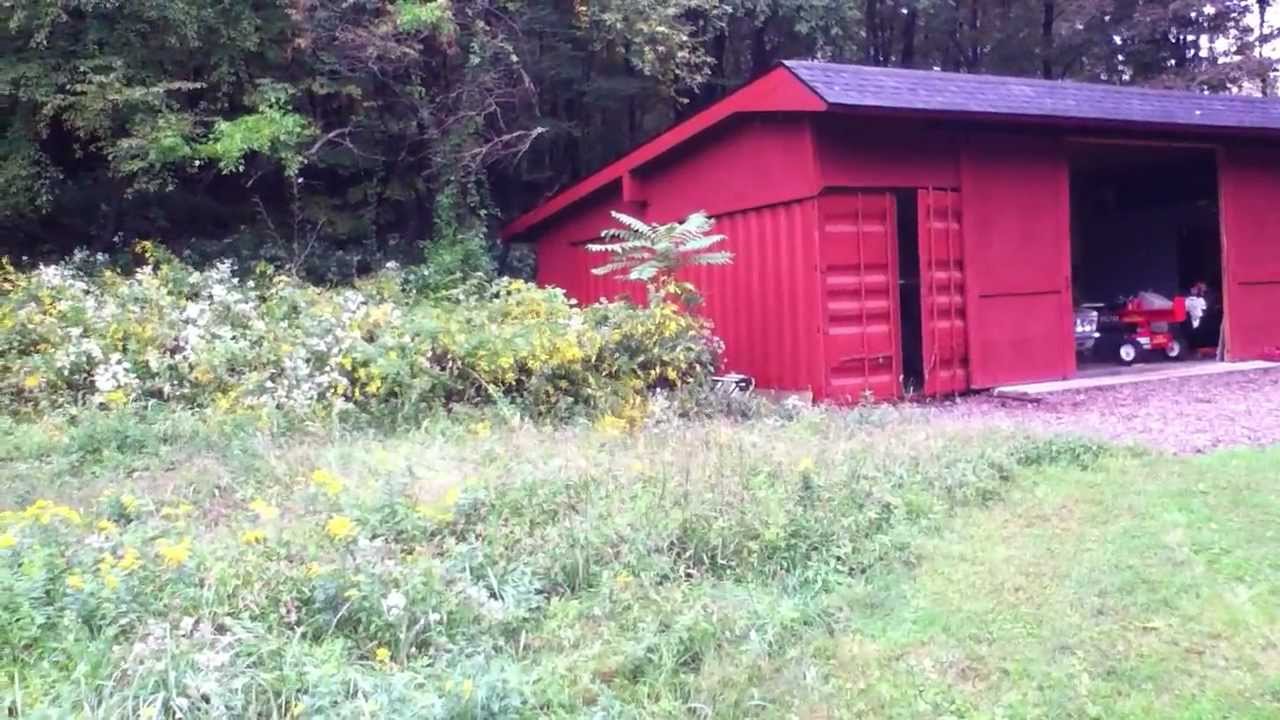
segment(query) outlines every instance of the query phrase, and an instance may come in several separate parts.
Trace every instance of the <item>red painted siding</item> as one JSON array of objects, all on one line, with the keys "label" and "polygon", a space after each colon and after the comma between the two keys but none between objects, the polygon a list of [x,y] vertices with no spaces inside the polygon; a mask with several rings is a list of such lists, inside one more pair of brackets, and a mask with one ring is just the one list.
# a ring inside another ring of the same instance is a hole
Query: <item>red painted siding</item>
[{"label": "red painted siding", "polygon": [[[646,169],[644,176],[635,176],[629,192],[645,202],[624,201],[622,183],[614,183],[540,223],[525,239],[537,242],[539,284],[557,284],[582,302],[594,302],[602,297],[613,298],[623,293],[643,297],[632,285],[592,275],[588,270],[603,263],[604,258],[576,247],[599,239],[602,230],[618,225],[609,212],[617,210],[650,222],[675,222],[700,209],[715,216],[722,227],[733,213],[813,196],[817,173],[810,162],[797,163],[796,158],[813,158],[809,124],[805,118],[780,116],[732,123],[713,135],[714,142],[697,144],[686,154]],[[773,182],[760,182],[761,178],[771,178]]]},{"label": "red painted siding", "polygon": [[601,230],[617,225],[608,212],[615,208],[651,222],[669,222],[703,208],[717,218],[716,231],[727,236],[724,248],[736,254],[732,266],[693,269],[688,275],[706,298],[702,312],[715,324],[715,332],[725,343],[724,369],[753,376],[761,388],[821,392],[822,372],[817,291],[816,175],[808,122],[802,118],[774,117],[747,120],[726,125],[706,143],[690,146],[689,152],[646,168],[644,173],[634,175],[628,198],[643,197],[644,203],[624,203],[622,183],[616,183],[542,221],[526,238],[537,242],[537,283],[558,286],[583,304],[625,295],[640,303],[644,294],[641,285],[598,276],[590,272],[606,259],[584,249],[582,244],[597,239]]},{"label": "red painted siding", "polygon": [[965,295],[966,265],[964,261],[960,193],[946,190],[928,189],[918,191],[918,237],[920,250],[923,347],[925,378],[925,394],[932,395],[957,394],[970,389]]},{"label": "red painted siding", "polygon": [[654,163],[635,175],[636,191],[646,204],[646,217],[651,221],[673,221],[700,210],[717,217],[730,212],[811,197],[816,194],[817,184],[809,117],[795,115],[755,115],[733,122],[683,147],[666,160]]},{"label": "red painted siding", "polygon": [[636,205],[623,202],[620,185],[615,185],[596,194],[557,216],[543,225],[534,239],[540,242],[551,238],[564,240],[568,242],[581,242],[598,240],[603,229],[617,226],[610,213],[614,211],[620,211],[635,215],[643,215],[643,208]]},{"label": "red painted siding", "polygon": [[862,401],[868,394],[882,400],[899,396],[901,367],[897,258],[896,204],[892,195],[885,192],[835,192],[819,198],[821,241],[820,254],[825,386],[817,399],[848,403]]},{"label": "red painted siding", "polygon": [[889,124],[881,120],[865,120],[842,114],[817,117],[816,134],[820,173],[823,185],[829,187],[899,188],[958,187],[960,183],[958,139],[954,132],[945,130],[939,123],[928,124],[905,121]]},{"label": "red painted siding", "polygon": [[732,266],[695,268],[686,274],[706,298],[702,311],[714,324],[716,333],[725,343],[724,369],[753,376],[761,388],[797,391],[819,391],[821,371],[817,284],[817,234],[815,201],[810,199],[728,213],[718,217],[716,231],[727,236],[723,247],[736,255]]},{"label": "red painted siding", "polygon": [[537,249],[536,281],[541,285],[551,285],[563,288],[569,296],[585,304],[625,296],[639,301],[643,301],[643,294],[634,284],[596,275],[590,270],[606,262],[604,256],[589,252],[582,247],[585,243],[598,240],[602,230],[616,225],[609,211],[615,209],[627,211],[628,206],[622,203],[620,192],[616,189],[605,191],[561,214],[541,229]]},{"label": "red painted siding", "polygon": [[605,258],[598,254],[588,252],[580,243],[572,243],[556,240],[549,240],[538,247],[538,270],[536,280],[539,285],[561,287],[572,298],[583,304],[591,304],[602,299],[611,300],[624,297],[638,303],[644,301],[644,294],[638,284],[624,282],[592,273],[591,269],[604,263]]},{"label": "red painted siding", "polygon": [[974,135],[962,155],[962,203],[964,226],[971,382],[976,389],[1004,384],[1066,378],[1074,374],[1075,366],[1071,324],[1068,164],[1060,139],[1014,135]]},{"label": "red painted siding", "polygon": [[[714,324],[716,334],[725,342],[724,370],[752,375],[761,388],[820,392],[822,372],[817,293],[817,234],[815,201],[810,199],[723,214],[717,218],[716,231],[727,236],[723,247],[736,255],[732,266],[692,268],[684,276],[698,287],[705,301],[700,311]],[[564,238],[548,238],[538,243],[538,284],[562,286],[570,296],[583,303],[626,296],[638,303],[645,299],[641,284],[597,276],[590,271],[606,259]]]},{"label": "red painted siding", "polygon": [[1227,331],[1227,348],[1231,360],[1259,358],[1267,349],[1280,347],[1280,320],[1276,317],[1280,308],[1280,150],[1275,148],[1229,147],[1219,154],[1221,212],[1224,242],[1224,278]]}]

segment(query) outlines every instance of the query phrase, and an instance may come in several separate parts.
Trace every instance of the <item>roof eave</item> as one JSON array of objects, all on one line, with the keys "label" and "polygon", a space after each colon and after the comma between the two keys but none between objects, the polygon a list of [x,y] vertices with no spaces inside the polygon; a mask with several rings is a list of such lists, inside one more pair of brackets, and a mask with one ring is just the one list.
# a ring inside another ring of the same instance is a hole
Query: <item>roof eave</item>
[{"label": "roof eave", "polygon": [[1280,137],[1280,129],[1250,126],[1237,126],[1132,120],[1108,118],[1086,118],[1067,116],[1041,115],[933,109],[920,109],[831,103],[830,108],[833,112],[877,117],[972,121],[976,123],[1111,130],[1155,131],[1177,134],[1245,137],[1263,139]]}]

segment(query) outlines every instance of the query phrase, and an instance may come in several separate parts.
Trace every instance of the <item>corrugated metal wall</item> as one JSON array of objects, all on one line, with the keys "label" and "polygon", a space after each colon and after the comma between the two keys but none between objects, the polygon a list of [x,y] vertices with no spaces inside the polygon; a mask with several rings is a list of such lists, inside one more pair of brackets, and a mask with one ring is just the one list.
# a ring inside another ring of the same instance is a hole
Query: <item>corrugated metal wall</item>
[{"label": "corrugated metal wall", "polygon": [[886,192],[835,191],[819,199],[821,291],[825,384],[818,398],[853,404],[866,398],[889,399],[899,396],[902,361],[901,357],[896,212],[894,196]]},{"label": "corrugated metal wall", "polygon": [[731,266],[695,268],[686,277],[698,287],[706,301],[702,313],[714,323],[716,333],[725,343],[725,370],[752,375],[761,387],[797,391],[818,391],[822,371],[820,325],[818,314],[816,201],[809,199],[724,214],[717,218],[716,232],[726,235],[725,248],[736,255]]},{"label": "corrugated metal wall", "polygon": [[597,241],[602,230],[616,225],[610,213],[614,209],[635,214],[639,211],[623,202],[619,191],[615,189],[601,194],[558,216],[540,230],[536,247],[537,256],[536,281],[541,285],[553,285],[563,288],[569,296],[584,304],[624,296],[643,302],[645,292],[634,284],[596,275],[590,270],[605,263],[607,259],[606,255],[588,252],[583,246],[588,242]]},{"label": "corrugated metal wall", "polygon": [[967,331],[965,297],[966,265],[964,261],[960,192],[931,188],[918,191],[918,239],[920,251],[923,343],[926,395],[957,394],[969,390]]},{"label": "corrugated metal wall", "polygon": [[537,284],[544,286],[556,286],[564,289],[568,295],[583,304],[590,304],[603,299],[611,300],[625,296],[636,302],[644,302],[644,290],[640,285],[594,274],[591,270],[605,263],[608,258],[604,255],[587,251],[583,243],[571,242],[561,239],[548,239],[537,246]]},{"label": "corrugated metal wall", "polygon": [[[723,248],[735,253],[732,265],[692,268],[682,278],[694,283],[706,300],[699,311],[713,323],[716,335],[725,342],[724,370],[751,375],[762,388],[798,391],[817,391],[822,374],[820,325],[818,310],[815,201],[811,199],[728,213],[716,218],[716,232],[727,236]],[[638,303],[644,301],[643,285],[596,275],[590,271],[606,262],[606,256],[588,252],[581,244],[550,236],[538,244],[538,284],[559,286],[582,304],[625,296]]]}]

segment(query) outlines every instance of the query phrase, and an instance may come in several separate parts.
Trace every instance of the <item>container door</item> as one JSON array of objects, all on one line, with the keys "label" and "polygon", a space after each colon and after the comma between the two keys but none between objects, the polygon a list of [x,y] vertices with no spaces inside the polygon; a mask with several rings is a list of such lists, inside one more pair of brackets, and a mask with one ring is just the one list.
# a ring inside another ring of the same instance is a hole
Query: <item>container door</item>
[{"label": "container door", "polygon": [[1276,312],[1280,305],[1280,208],[1280,151],[1267,148],[1228,148],[1220,154],[1219,187],[1224,245],[1224,271],[1227,353],[1229,360],[1258,359],[1280,350],[1280,321],[1276,321]]},{"label": "container door", "polygon": [[901,361],[899,352],[898,329],[895,203],[892,194],[881,192],[839,192],[824,195],[819,199],[821,293],[826,374],[824,391],[819,399],[846,403],[859,401],[869,396],[880,399],[898,397]]},{"label": "container door", "polygon": [[965,276],[961,230],[960,192],[928,188],[918,191],[918,241],[920,245],[920,265],[924,371],[925,375],[924,391],[926,395],[958,394],[969,389],[967,332],[965,317]]},{"label": "container door", "polygon": [[1033,136],[991,135],[974,137],[962,154],[961,168],[966,301],[971,385],[975,388],[1067,378],[1075,374],[1070,265],[1068,168],[1064,145],[1057,139]]}]

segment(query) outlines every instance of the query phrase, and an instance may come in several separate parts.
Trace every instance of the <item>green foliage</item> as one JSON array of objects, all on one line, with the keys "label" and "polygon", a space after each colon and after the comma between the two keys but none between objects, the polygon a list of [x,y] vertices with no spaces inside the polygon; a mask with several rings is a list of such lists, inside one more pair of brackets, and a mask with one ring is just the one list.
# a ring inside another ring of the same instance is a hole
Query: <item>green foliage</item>
[{"label": "green foliage", "polygon": [[109,151],[113,168],[122,175],[135,178],[134,189],[167,190],[173,186],[175,170],[192,161],[196,156],[197,131],[192,117],[183,113],[160,112],[143,116],[134,120],[131,135],[120,139]]},{"label": "green foliage", "polygon": [[[25,501],[0,504],[0,678],[0,705],[20,714],[66,715],[87,708],[99,715],[214,717],[485,717],[680,716],[694,703],[713,716],[748,716],[766,704],[779,714],[796,714],[830,668],[798,685],[785,669],[845,620],[841,601],[869,576],[911,557],[913,543],[961,506],[984,503],[1002,494],[1038,440],[996,434],[952,436],[898,411],[847,414],[808,409],[746,423],[687,422],[655,412],[642,433],[618,435],[609,428],[546,429],[487,420],[434,422],[404,436],[260,436],[255,442],[270,461],[245,471],[223,449],[201,459],[201,475],[226,477],[218,494],[195,482],[122,468],[89,491],[65,485],[76,501],[32,477],[18,484]],[[50,431],[46,425],[24,423],[0,440],[0,474],[12,478],[11,436]],[[180,469],[192,437],[171,435],[166,466]],[[162,416],[138,416],[131,437],[156,437]],[[226,437],[223,418],[212,418],[201,446],[215,449]],[[49,439],[50,455],[72,454],[71,442]]]},{"label": "green foliage", "polygon": [[724,3],[713,0],[604,0],[580,3],[578,20],[587,27],[589,36],[605,57],[620,52],[628,66],[635,69],[642,76],[654,78],[661,89],[671,93],[683,88],[697,87],[711,75],[715,60],[700,43],[692,18],[714,18],[718,23],[728,20],[728,13]]},{"label": "green foliage", "polygon": [[406,269],[404,275],[404,287],[413,295],[432,296],[464,289],[468,285],[492,280],[494,276],[494,264],[483,239],[472,234],[433,241],[424,250],[422,262]]},{"label": "green foliage", "polygon": [[413,419],[457,403],[512,403],[538,416],[561,416],[578,412],[609,413],[642,404],[647,390],[701,382],[716,365],[718,347],[706,324],[667,305],[644,308],[605,304],[580,309],[556,289],[541,289],[518,280],[476,283],[444,296],[423,296],[419,276],[390,268],[349,289],[325,291],[265,270],[242,280],[228,261],[199,272],[177,261],[153,243],[141,243],[134,249],[142,265],[133,273],[121,274],[103,258],[82,254],[66,264],[44,266],[26,275],[9,269],[0,274],[0,402],[7,410],[34,413],[81,407],[121,408],[156,402],[203,409],[216,413],[267,417],[277,411],[312,417],[351,412],[380,418]]},{"label": "green foliage", "polygon": [[448,0],[400,0],[391,5],[398,29],[407,32],[414,32],[428,30],[439,36],[451,36],[457,31]]},{"label": "green foliage", "polygon": [[256,154],[282,166],[287,177],[294,178],[304,164],[303,145],[315,136],[315,129],[308,118],[290,110],[289,87],[265,82],[253,100],[258,105],[253,112],[232,118],[218,119],[205,131],[192,114],[167,110],[141,115],[131,120],[130,134],[117,140],[109,151],[114,170],[122,176],[134,178],[133,190],[168,190],[174,185],[175,174],[187,167],[197,167],[203,162],[212,161],[224,175],[244,172],[246,157]]},{"label": "green foliage", "polygon": [[326,282],[374,272],[389,260],[412,264],[426,241],[453,242],[454,235],[434,235],[433,206],[458,187],[477,188],[490,200],[455,204],[462,222],[490,235],[498,219],[522,210],[786,58],[802,57],[887,65],[1197,88],[1217,92],[1258,92],[1272,87],[1276,60],[1264,50],[1276,37],[1273,18],[1254,19],[1272,7],[1254,0],[1160,3],[1108,0],[1060,0],[1011,4],[1002,0],[887,0],[863,3],[834,0],[601,0],[553,3],[542,0],[299,0],[255,3],[196,0],[23,0],[0,4],[0,177],[0,241],[11,254],[54,260],[83,245],[103,250],[113,239],[153,238],[171,247],[262,249],[258,258]]},{"label": "green foliage", "polygon": [[[245,167],[245,157],[251,153],[257,153],[279,162],[290,179],[297,175],[304,161],[302,145],[314,136],[316,131],[310,120],[290,109],[288,90],[270,84],[263,88],[259,107],[252,113],[232,119],[220,119],[210,130],[208,138],[199,145],[196,157],[211,159],[223,173],[242,172]],[[170,146],[176,150],[176,140],[170,140]]]},{"label": "green foliage", "polygon": [[612,254],[613,260],[591,271],[598,275],[620,273],[622,278],[645,283],[649,290],[651,302],[660,303],[674,289],[689,305],[697,301],[696,291],[691,286],[677,282],[676,276],[682,269],[699,266],[728,265],[733,261],[732,252],[710,250],[725,239],[724,235],[710,234],[715,221],[703,213],[694,213],[680,223],[651,224],[618,212],[612,212],[613,217],[625,227],[608,229],[602,232],[602,237],[609,242],[586,245],[589,251]]},{"label": "green foliage", "polygon": [[435,295],[458,289],[468,284],[492,280],[496,273],[485,228],[480,224],[485,214],[483,210],[473,213],[468,210],[468,206],[484,207],[484,203],[472,187],[469,194],[455,182],[437,195],[433,212],[434,224],[431,241],[423,243],[423,260],[405,271],[405,286],[414,293],[422,295]]},{"label": "green foliage", "polygon": [[[0,8],[0,139],[0,174],[14,181],[0,211],[0,241],[24,255],[50,259],[90,242],[101,248],[110,237],[153,237],[165,244],[215,245],[251,236],[268,250],[261,257],[293,270],[302,268],[325,280],[370,272],[389,260],[414,261],[421,242],[429,237],[434,195],[452,182],[483,182],[485,167],[521,151],[537,129],[505,115],[527,97],[527,79],[518,70],[518,56],[485,3],[431,1],[263,4],[154,0],[125,3],[30,1]],[[285,236],[289,256],[278,260],[272,237]]]},{"label": "green foliage", "polygon": [[53,187],[56,177],[46,158],[34,142],[17,128],[12,128],[0,141],[0,187],[6,188],[6,192],[0,195],[0,216],[18,217],[23,218],[41,215],[50,205],[53,198]]},{"label": "green foliage", "polygon": [[[233,4],[211,4],[194,0],[146,0],[122,4],[80,0],[57,2],[35,0],[0,7],[0,105],[7,109],[0,126],[8,135],[27,138],[41,150],[28,161],[28,174],[61,179],[60,193],[42,206],[53,213],[68,192],[114,179],[109,192],[170,190],[174,180],[172,163],[183,163],[204,119],[230,109],[227,92],[248,54],[260,51],[259,41],[271,32],[272,14]],[[35,194],[27,196],[33,206],[41,207]],[[5,154],[6,163],[23,156]]]}]

